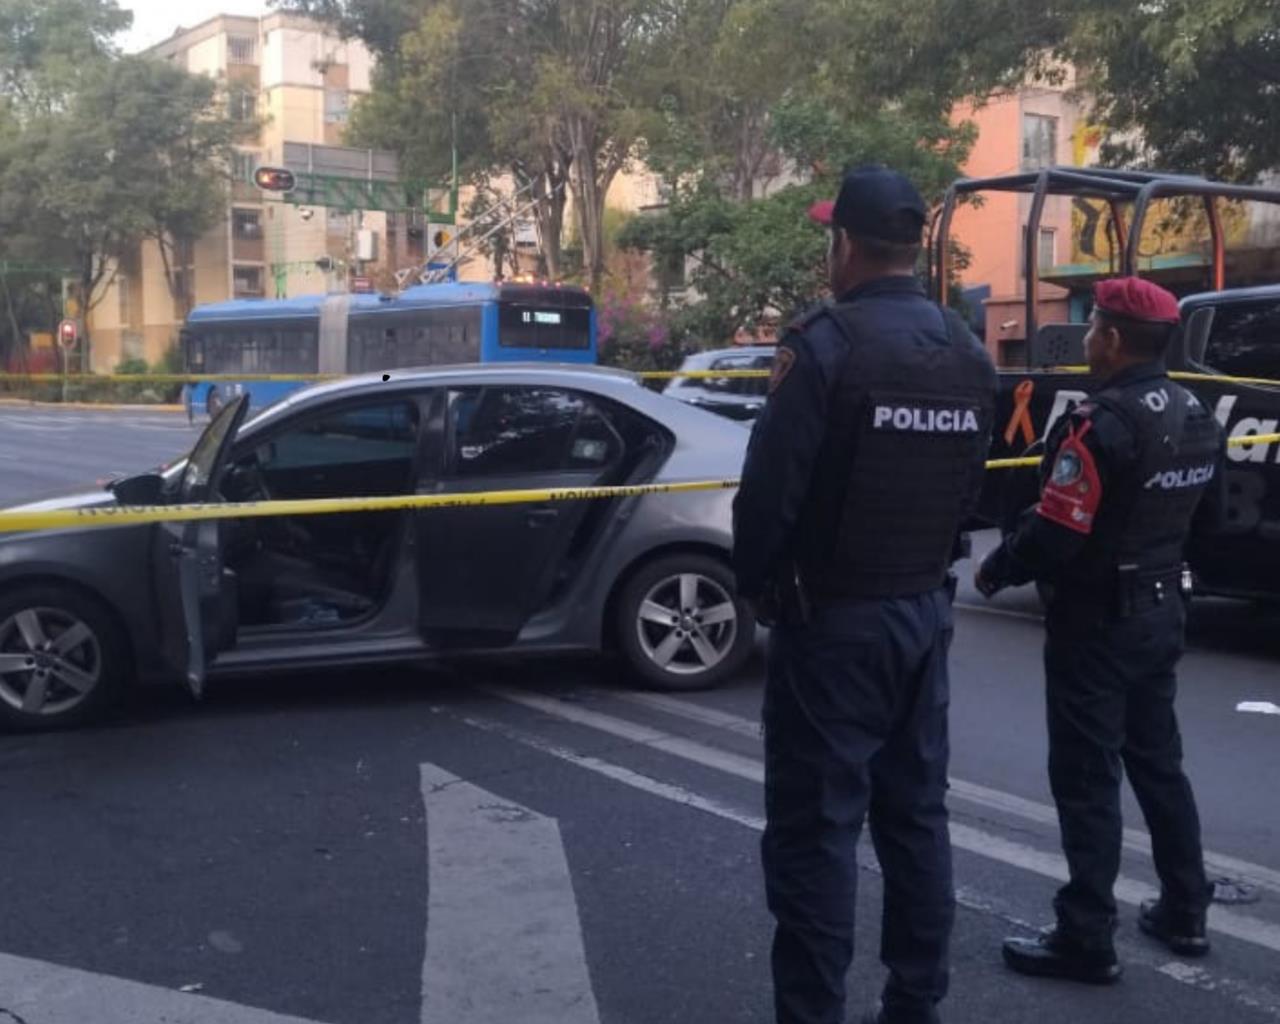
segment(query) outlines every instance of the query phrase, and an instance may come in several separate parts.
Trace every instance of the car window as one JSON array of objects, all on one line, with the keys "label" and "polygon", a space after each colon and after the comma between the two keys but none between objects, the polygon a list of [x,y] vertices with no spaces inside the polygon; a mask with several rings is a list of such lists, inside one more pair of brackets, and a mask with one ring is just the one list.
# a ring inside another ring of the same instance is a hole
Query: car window
[{"label": "car window", "polygon": [[352,408],[313,419],[297,428],[276,435],[258,451],[259,462],[266,470],[277,471],[316,467],[403,461],[407,469],[414,455],[418,433],[418,411],[415,403],[404,401]]},{"label": "car window", "polygon": [[[704,382],[707,389],[718,393],[741,395],[766,395],[768,382],[766,378],[726,378],[707,378]],[[749,371],[769,370],[772,360],[772,356],[750,355],[743,354],[718,358],[711,363],[710,370],[715,371],[723,370],[734,371]]]},{"label": "car window", "polygon": [[451,479],[543,473],[571,470],[604,469],[621,457],[622,441],[603,415],[584,397],[564,389],[504,387],[460,389],[450,394],[449,411],[451,446],[446,473]]},{"label": "car window", "polygon": [[1260,302],[1226,304],[1216,309],[1205,355],[1207,364],[1219,372],[1232,375],[1280,378],[1280,301],[1269,300]]}]

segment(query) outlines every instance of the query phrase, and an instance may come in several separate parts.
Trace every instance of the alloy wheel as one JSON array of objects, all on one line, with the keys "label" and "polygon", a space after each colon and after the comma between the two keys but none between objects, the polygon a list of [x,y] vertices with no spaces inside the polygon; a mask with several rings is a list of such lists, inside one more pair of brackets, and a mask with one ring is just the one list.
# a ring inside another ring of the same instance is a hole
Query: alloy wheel
[{"label": "alloy wheel", "polygon": [[0,623],[0,701],[27,715],[54,716],[64,714],[84,702],[101,683],[103,667],[102,649],[98,638],[90,626],[70,612],[58,608],[32,607],[17,612]]},{"label": "alloy wheel", "polygon": [[722,662],[733,649],[739,626],[736,606],[729,592],[717,581],[699,573],[683,573],[663,578],[648,590],[640,604],[635,626],[642,651],[654,664],[666,672],[686,676],[706,672]]}]

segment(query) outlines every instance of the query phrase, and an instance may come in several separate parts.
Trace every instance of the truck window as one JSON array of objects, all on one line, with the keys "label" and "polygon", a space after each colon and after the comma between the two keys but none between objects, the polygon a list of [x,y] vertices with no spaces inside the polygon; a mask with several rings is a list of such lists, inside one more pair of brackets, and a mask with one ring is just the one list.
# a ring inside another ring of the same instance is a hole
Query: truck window
[{"label": "truck window", "polygon": [[1229,303],[1216,308],[1204,360],[1212,369],[1228,375],[1249,376],[1280,379],[1280,299],[1271,299],[1254,302]]}]

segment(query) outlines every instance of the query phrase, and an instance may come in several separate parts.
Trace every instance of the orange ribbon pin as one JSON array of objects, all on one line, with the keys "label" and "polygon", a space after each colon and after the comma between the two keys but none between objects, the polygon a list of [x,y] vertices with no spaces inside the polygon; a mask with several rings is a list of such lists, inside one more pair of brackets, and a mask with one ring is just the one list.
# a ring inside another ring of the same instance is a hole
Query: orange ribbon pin
[{"label": "orange ribbon pin", "polygon": [[1014,408],[1004,435],[1006,445],[1012,445],[1017,434],[1021,431],[1026,446],[1035,442],[1036,436],[1030,413],[1030,404],[1034,391],[1034,381],[1027,379],[1018,384],[1014,393]]}]

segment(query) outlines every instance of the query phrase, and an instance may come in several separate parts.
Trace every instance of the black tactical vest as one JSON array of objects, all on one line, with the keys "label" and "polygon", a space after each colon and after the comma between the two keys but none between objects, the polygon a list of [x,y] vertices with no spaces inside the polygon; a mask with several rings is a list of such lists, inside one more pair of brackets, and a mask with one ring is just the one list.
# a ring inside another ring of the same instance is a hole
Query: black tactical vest
[{"label": "black tactical vest", "polygon": [[993,422],[996,374],[988,354],[955,314],[922,299],[889,302],[871,297],[832,307],[830,311],[848,345],[848,354],[832,394],[832,411],[798,530],[797,561],[805,588],[818,600],[906,596],[942,586],[960,527],[977,503]]},{"label": "black tactical vest", "polygon": [[1081,558],[1064,572],[1066,581],[1111,582],[1119,565],[1134,565],[1144,572],[1174,571],[1179,567],[1197,504],[1220,471],[1221,431],[1211,411],[1186,389],[1162,375],[1106,389],[1090,397],[1090,402],[1120,418],[1128,427],[1137,447],[1137,465],[1130,474],[1108,481],[1090,539]]}]

